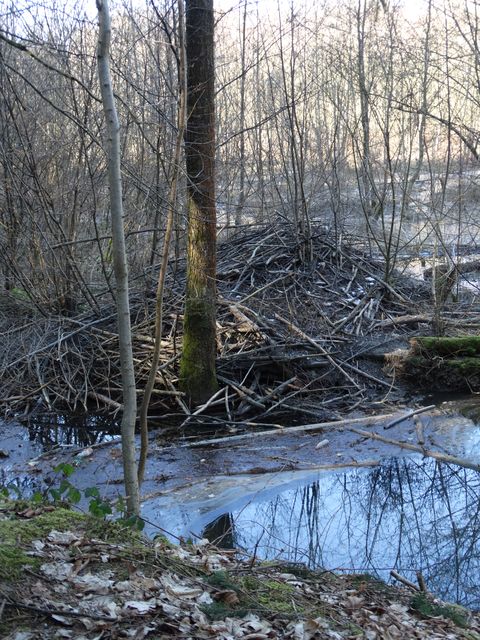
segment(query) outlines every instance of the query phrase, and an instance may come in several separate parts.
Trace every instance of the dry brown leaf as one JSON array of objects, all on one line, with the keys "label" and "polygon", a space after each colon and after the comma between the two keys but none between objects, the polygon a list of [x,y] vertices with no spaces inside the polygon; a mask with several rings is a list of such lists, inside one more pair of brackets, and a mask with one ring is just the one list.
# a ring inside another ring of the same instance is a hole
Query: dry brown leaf
[{"label": "dry brown leaf", "polygon": [[217,592],[212,596],[215,601],[223,602],[229,605],[235,605],[240,601],[236,592],[232,590],[223,590]]},{"label": "dry brown leaf", "polygon": [[364,598],[359,596],[352,595],[348,595],[344,603],[345,608],[348,610],[352,610],[359,609],[363,606],[364,602]]},{"label": "dry brown leaf", "polygon": [[17,516],[29,519],[36,516],[41,514],[43,509],[39,508],[27,508],[27,509],[17,512],[16,513]]},{"label": "dry brown leaf", "polygon": [[194,598],[202,595],[203,589],[182,582],[178,577],[167,574],[163,574],[160,579],[161,582],[165,589],[166,593],[177,598]]},{"label": "dry brown leaf", "polygon": [[61,583],[67,579],[71,574],[72,570],[72,566],[70,563],[62,562],[43,563],[40,568],[41,572],[48,577]]},{"label": "dry brown leaf", "polygon": [[73,543],[81,540],[81,537],[71,531],[61,532],[53,530],[47,535],[47,541],[53,544],[60,545],[69,545]]},{"label": "dry brown leaf", "polygon": [[159,606],[160,606],[165,614],[166,615],[175,618],[179,617],[183,612],[181,608],[177,606],[165,602],[161,602]]},{"label": "dry brown leaf", "polygon": [[96,574],[88,573],[81,576],[73,576],[72,581],[76,589],[85,593],[90,593],[107,594],[111,593],[114,582],[111,578],[113,571],[106,571],[104,572],[100,572]]}]

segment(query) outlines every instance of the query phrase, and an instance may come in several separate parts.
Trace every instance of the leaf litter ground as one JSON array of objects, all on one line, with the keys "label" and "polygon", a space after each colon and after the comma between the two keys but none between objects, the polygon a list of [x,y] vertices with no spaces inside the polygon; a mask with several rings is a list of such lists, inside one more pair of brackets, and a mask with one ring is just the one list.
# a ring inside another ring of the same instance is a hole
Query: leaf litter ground
[{"label": "leaf litter ground", "polygon": [[282,638],[296,640],[366,638],[370,640],[463,638],[480,639],[480,616],[457,606],[441,604],[427,593],[389,586],[367,575],[338,575],[324,571],[311,571],[299,564],[259,563],[236,552],[222,550],[203,540],[194,545],[185,543],[175,547],[161,538],[150,542],[136,532],[64,509],[5,501],[0,507],[0,564],[10,570],[0,573],[0,636],[9,640],[43,640],[49,639],[106,640],[123,638],[164,640],[168,638],[229,640],[239,638],[253,640]]}]

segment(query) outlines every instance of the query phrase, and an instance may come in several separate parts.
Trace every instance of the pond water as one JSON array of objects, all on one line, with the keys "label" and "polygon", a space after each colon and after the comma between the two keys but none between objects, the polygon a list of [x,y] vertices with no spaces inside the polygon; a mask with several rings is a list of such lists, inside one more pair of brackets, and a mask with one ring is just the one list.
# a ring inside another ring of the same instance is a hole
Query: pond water
[{"label": "pond water", "polygon": [[303,472],[289,472],[259,476],[215,478],[168,497],[160,498],[144,506],[144,516],[153,523],[160,523],[173,534],[185,537],[205,537],[222,547],[243,549],[248,554],[263,559],[303,563],[311,568],[372,574],[388,581],[392,569],[416,583],[416,572],[421,572],[429,589],[443,599],[480,610],[480,473],[415,455],[384,460],[377,467],[349,469],[341,472],[321,472],[314,475]]},{"label": "pond water", "polygon": [[220,522],[209,524],[202,532],[210,537],[219,536],[219,526],[225,527],[226,521],[230,523],[231,543],[269,559],[280,558],[290,561],[306,563],[310,567],[373,573],[387,580],[391,568],[415,582],[415,571],[422,573],[430,589],[444,599],[465,604],[477,610],[480,606],[480,473],[416,458],[391,459],[371,470],[353,470],[340,474],[326,474],[303,486],[287,489],[274,496],[263,496],[239,509],[229,511]]},{"label": "pond water", "polygon": [[109,417],[94,414],[86,416],[55,414],[46,414],[32,417],[23,424],[16,422],[3,423],[0,419],[0,486],[8,487],[12,495],[27,497],[35,491],[43,489],[43,482],[39,471],[31,466],[31,461],[43,453],[56,450],[61,451],[76,450],[118,438],[120,426]]},{"label": "pond water", "polygon": [[[267,486],[275,480],[232,478],[230,488],[220,496],[210,493],[208,485],[195,496],[176,496],[177,504],[170,503],[168,514],[157,504],[145,514],[177,535],[206,537],[222,546],[239,548],[259,558],[303,563],[310,567],[341,571],[369,573],[388,581],[392,569],[416,583],[416,571],[422,572],[429,589],[443,599],[480,610],[480,473],[415,456],[384,460],[381,465],[367,469],[352,469],[339,473],[326,472],[297,479],[286,473],[281,486]],[[243,492],[244,496],[228,503],[228,497]]]},{"label": "pond water", "polygon": [[[147,521],[146,532],[154,536],[161,526],[174,536],[206,537],[222,546],[239,548],[262,559],[279,559],[328,570],[366,572],[388,580],[392,568],[416,583],[416,571],[421,571],[429,589],[443,599],[480,610],[480,473],[415,455],[384,459],[375,466],[316,472],[307,469],[265,473],[243,473],[222,476],[218,470],[198,478],[196,470],[206,462],[225,459],[220,449],[200,451],[167,447],[164,458],[157,462],[157,471],[164,473],[168,470],[179,479],[173,487],[158,494],[163,485],[153,478],[145,493],[153,492],[141,509]],[[80,420],[58,416],[39,419],[24,427],[0,424],[1,448],[9,451],[8,457],[0,461],[0,485],[12,480],[23,496],[40,487],[45,467],[33,468],[25,463],[48,449],[66,452],[115,438],[119,426],[95,416]],[[87,468],[80,467],[71,481],[79,488],[96,484],[105,496],[121,493],[121,468],[118,444],[96,449]],[[443,444],[449,452],[478,461],[480,448],[478,403],[456,401],[452,407],[474,419],[447,424],[448,438]],[[252,450],[252,460],[259,453]]]},{"label": "pond water", "polygon": [[81,415],[46,414],[30,417],[25,427],[25,435],[30,441],[39,445],[43,451],[59,446],[69,446],[86,447],[115,438],[120,432],[120,424],[109,416],[93,414]]}]

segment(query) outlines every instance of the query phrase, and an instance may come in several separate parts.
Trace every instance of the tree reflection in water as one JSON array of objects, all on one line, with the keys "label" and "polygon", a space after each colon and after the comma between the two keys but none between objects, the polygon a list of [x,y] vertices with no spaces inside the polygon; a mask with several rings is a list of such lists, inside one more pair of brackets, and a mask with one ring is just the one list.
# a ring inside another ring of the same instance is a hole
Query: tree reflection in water
[{"label": "tree reflection in water", "polygon": [[463,604],[480,610],[480,473],[418,457],[389,460],[370,470],[356,469],[340,474],[322,474],[312,485],[286,490],[266,499],[261,496],[240,511],[228,514],[205,529],[204,536],[212,532],[216,538],[228,532],[229,538],[224,538],[224,543],[235,544],[257,554],[261,558],[279,558],[293,562],[303,562],[312,567],[373,573],[387,580],[391,568],[415,582],[415,571],[421,571],[429,589],[443,599]]},{"label": "tree reflection in water", "polygon": [[234,522],[231,513],[224,513],[206,526],[203,532],[203,536],[221,548],[231,549],[238,546],[236,544]]},{"label": "tree reflection in water", "polygon": [[53,414],[53,415],[38,416],[30,418],[26,427],[28,431],[29,440],[41,444],[44,450],[60,445],[72,445],[86,447],[111,439],[120,433],[120,429],[118,423],[110,417],[99,415],[82,415],[78,416],[70,415]]},{"label": "tree reflection in water", "polygon": [[41,480],[28,475],[16,475],[12,477],[9,469],[0,469],[0,488],[7,491],[9,497],[13,499],[20,498],[27,498],[37,491],[41,491],[44,487]]}]

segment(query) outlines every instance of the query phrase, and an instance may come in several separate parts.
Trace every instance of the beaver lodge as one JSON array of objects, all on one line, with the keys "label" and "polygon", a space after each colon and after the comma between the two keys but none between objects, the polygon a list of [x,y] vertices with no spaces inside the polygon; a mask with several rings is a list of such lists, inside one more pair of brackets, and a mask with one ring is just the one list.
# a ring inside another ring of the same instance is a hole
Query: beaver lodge
[{"label": "beaver lodge", "polygon": [[[339,243],[324,226],[313,229],[313,261],[301,262],[299,248],[289,224],[250,227],[219,243],[218,258],[217,370],[220,389],[207,403],[190,411],[177,384],[185,284],[185,259],[172,260],[167,278],[161,356],[150,411],[151,417],[175,423],[244,425],[249,422],[268,424],[292,422],[310,417],[325,419],[337,418],[355,410],[371,413],[381,405],[382,410],[402,398],[409,387],[409,381],[421,368],[424,390],[452,385],[451,377],[443,373],[444,352],[435,347],[427,362],[423,356],[433,343],[416,337],[433,335],[441,323],[442,331],[451,336],[474,334],[478,329],[478,305],[473,297],[457,303],[444,302],[436,313],[430,284],[399,270],[385,283],[383,262],[370,256],[356,238],[344,236]],[[116,414],[121,408],[121,387],[115,313],[113,302],[99,298],[100,314],[81,312],[74,315],[41,315],[25,298],[3,294],[0,357],[0,404],[5,415],[28,415],[54,411],[100,411]],[[133,343],[138,395],[142,394],[153,352],[154,292],[137,280],[131,295]],[[468,365],[456,365],[455,388],[478,386],[476,364],[479,348],[475,337],[468,337]],[[415,339],[413,358],[407,366],[404,357],[411,338]],[[423,355],[419,362],[419,344]]]}]

